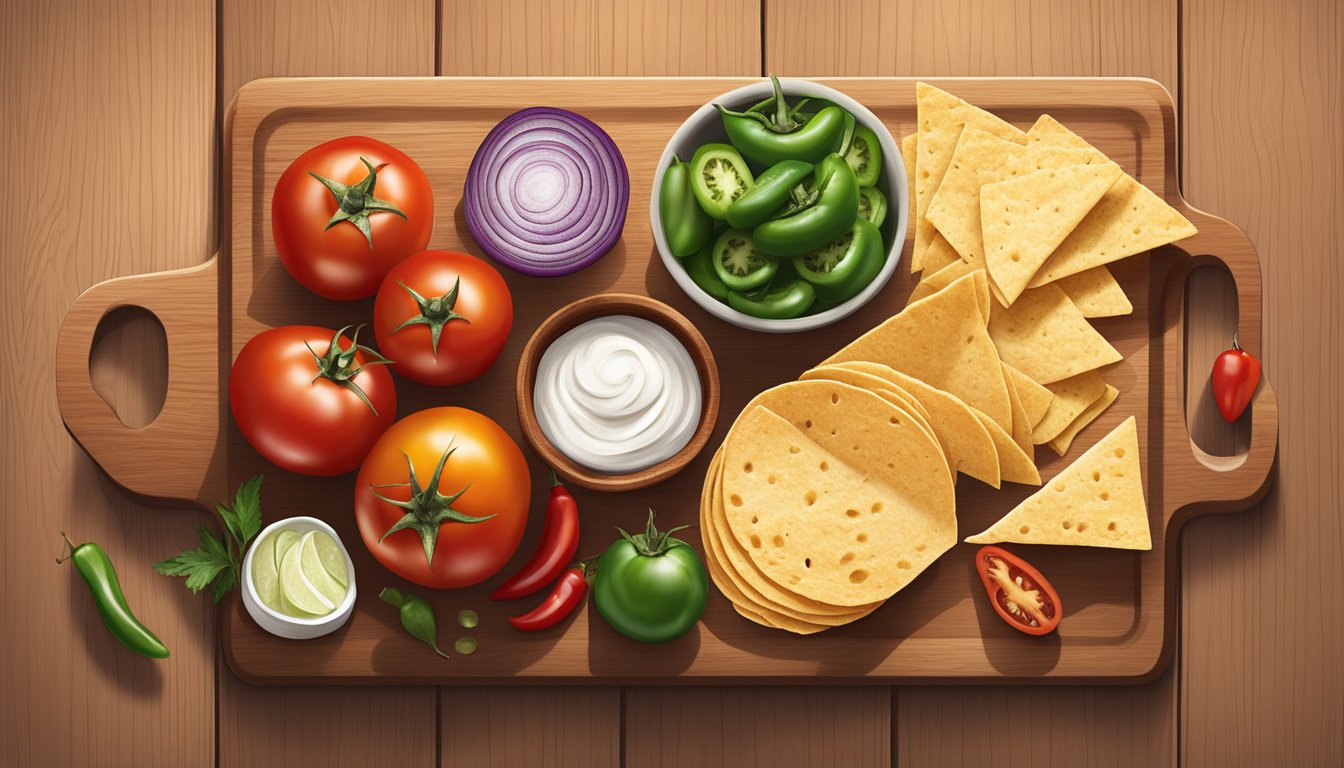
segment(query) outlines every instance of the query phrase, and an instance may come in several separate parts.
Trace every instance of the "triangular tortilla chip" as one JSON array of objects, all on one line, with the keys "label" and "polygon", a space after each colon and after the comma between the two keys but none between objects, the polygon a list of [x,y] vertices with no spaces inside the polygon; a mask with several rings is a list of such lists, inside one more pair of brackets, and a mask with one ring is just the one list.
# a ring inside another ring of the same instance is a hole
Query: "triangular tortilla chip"
[{"label": "triangular tortilla chip", "polygon": [[1034,429],[1041,421],[1049,409],[1054,396],[1048,388],[1032,379],[1010,365],[1003,363],[1004,369],[1007,379],[1014,385],[1027,417],[1028,429]]},{"label": "triangular tortilla chip", "polygon": [[1127,315],[1133,312],[1133,306],[1119,284],[1106,266],[1098,266],[1057,280],[1056,283],[1087,318],[1095,318]]},{"label": "triangular tortilla chip", "polygon": [[1010,434],[1013,440],[1031,460],[1034,465],[1034,445],[1031,440],[1032,432],[1026,412],[1022,405],[1016,386],[1010,374],[1005,368],[1005,381],[1009,396],[1013,422]]},{"label": "triangular tortilla chip", "polygon": [[[1197,229],[1186,218],[1132,176],[1125,174],[1107,192],[1092,210],[1038,270],[1028,287],[1036,287],[1085,270],[1131,256],[1197,234]],[[1049,116],[1043,116],[1032,129],[1029,141],[1091,149],[1087,142]]]},{"label": "triangular tortilla chip", "polygon": [[984,185],[1001,181],[1044,168],[1060,168],[1072,165],[1106,161],[1102,154],[1088,148],[1078,148],[1039,143],[1024,145],[982,130],[968,128],[962,133],[947,171],[925,215],[964,260],[977,265],[984,265],[984,247],[982,235],[980,193]]},{"label": "triangular tortilla chip", "polygon": [[[913,221],[915,217],[915,176],[918,133],[911,133],[902,138],[900,148],[907,179],[907,221]],[[907,236],[913,237],[913,227],[908,227]],[[912,272],[920,271],[914,268],[912,255]]]},{"label": "triangular tortilla chip", "polygon": [[887,365],[960,397],[966,404],[979,409],[1006,429],[1011,429],[1011,411],[998,355],[980,316],[974,276],[969,274],[935,294],[913,304],[865,334],[819,364],[824,365],[852,361],[870,361]]},{"label": "triangular tortilla chip", "polygon": [[1107,383],[1104,393],[1098,400],[1090,405],[1066,428],[1047,444],[1061,457],[1066,454],[1074,438],[1087,426],[1091,423],[1118,398],[1119,390]]},{"label": "triangular tortilla chip", "polygon": [[1152,548],[1149,519],[1144,498],[1136,420],[1131,416],[1038,491],[982,533],[966,538],[966,542],[976,544],[1007,542],[1104,547],[1147,551]]},{"label": "triangular tortilla chip", "polygon": [[1032,457],[1028,456],[1014,440],[1011,434],[983,413],[973,408],[973,413],[989,433],[998,454],[1002,481],[1033,485],[1040,485],[1041,481],[1038,470]]},{"label": "triangular tortilla chip", "polygon": [[989,332],[1002,360],[1038,382],[1046,385],[1123,359],[1121,354],[1089,324],[1078,309],[1057,286],[1047,285],[1023,293],[1010,308],[995,308],[989,323]]},{"label": "triangular tortilla chip", "polygon": [[998,452],[988,431],[972,409],[956,396],[887,366],[869,362],[848,362],[813,370],[818,371],[845,369],[862,372],[886,380],[918,399],[928,412],[929,420],[956,471],[980,480],[995,488],[1001,487]]},{"label": "triangular tortilla chip", "polygon": [[1053,398],[1044,418],[1033,429],[1033,443],[1044,444],[1055,438],[1077,419],[1088,407],[1102,398],[1106,391],[1106,383],[1097,371],[1093,370],[1046,385]]},{"label": "triangular tortilla chip", "polygon": [[982,268],[954,258],[953,262],[935,271],[926,270],[920,283],[916,285],[907,301],[907,305],[936,293],[962,277],[975,274],[979,310],[983,318],[988,318],[991,312],[990,296],[987,275]]},{"label": "triangular tortilla chip", "polygon": [[917,82],[917,119],[919,131],[915,189],[916,213],[914,220],[915,236],[911,270],[918,271],[928,267],[926,253],[932,246],[938,231],[925,217],[929,205],[947,169],[963,127],[981,128],[995,135],[1025,143],[1026,137],[1024,132],[990,113],[933,86]]},{"label": "triangular tortilla chip", "polygon": [[982,227],[987,268],[1009,305],[1018,298],[1038,269],[1083,219],[1121,175],[1120,167],[1112,162],[1074,165],[1056,169],[1044,169],[983,186],[980,191]]}]

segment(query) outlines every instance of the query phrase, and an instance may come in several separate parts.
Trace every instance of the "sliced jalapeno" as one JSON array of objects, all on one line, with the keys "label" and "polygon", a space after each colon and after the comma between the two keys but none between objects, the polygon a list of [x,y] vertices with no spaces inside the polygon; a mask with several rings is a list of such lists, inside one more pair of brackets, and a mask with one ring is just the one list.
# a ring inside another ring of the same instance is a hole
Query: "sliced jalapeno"
[{"label": "sliced jalapeno", "polygon": [[711,262],[713,269],[725,285],[732,291],[748,291],[768,283],[774,277],[779,265],[776,260],[767,258],[757,251],[751,233],[742,230],[730,229],[720,235],[713,247]]},{"label": "sliced jalapeno", "polygon": [[879,177],[882,161],[882,151],[875,132],[865,126],[857,125],[845,159],[854,172],[859,186],[866,187],[875,185]]},{"label": "sliced jalapeno", "polygon": [[717,300],[723,302],[727,301],[729,293],[728,287],[719,276],[712,263],[713,245],[708,243],[705,247],[683,260],[683,264],[689,277],[703,291]]},{"label": "sliced jalapeno", "polygon": [[692,190],[702,209],[714,219],[725,220],[728,207],[754,186],[754,180],[746,163],[736,149],[727,144],[709,143],[699,147],[693,157],[690,170]]},{"label": "sliced jalapeno", "polygon": [[875,187],[869,186],[860,188],[858,213],[859,217],[867,220],[877,227],[881,228],[887,213],[888,203],[884,194]]},{"label": "sliced jalapeno", "polygon": [[754,317],[765,319],[789,319],[799,317],[807,312],[815,300],[815,293],[812,285],[803,280],[795,278],[786,282],[748,293],[734,291],[730,293],[728,303],[735,310]]},{"label": "sliced jalapeno", "polygon": [[819,300],[832,304],[844,302],[856,295],[876,277],[885,261],[881,234],[874,225],[864,219],[856,219],[850,231],[827,246],[793,260],[793,266],[798,275],[813,286]]}]

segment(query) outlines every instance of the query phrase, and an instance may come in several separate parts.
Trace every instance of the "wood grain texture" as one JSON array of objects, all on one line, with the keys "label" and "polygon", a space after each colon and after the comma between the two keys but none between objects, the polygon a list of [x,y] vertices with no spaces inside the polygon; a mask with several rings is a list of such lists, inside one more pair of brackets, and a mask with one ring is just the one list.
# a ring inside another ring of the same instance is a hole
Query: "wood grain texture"
[{"label": "wood grain texture", "polygon": [[[825,4],[796,0],[765,0],[765,60],[768,71],[797,75],[980,76],[1000,75],[1065,76],[1148,76],[1177,93],[1177,6],[1175,0],[1146,0],[1130,3],[1033,0],[1024,4],[977,0],[969,2],[925,3],[914,0],[884,0],[878,3],[849,0]],[[1106,764],[1175,764],[1175,674],[1167,673],[1150,685],[1114,697],[1111,689],[1066,688],[1032,689],[1031,712],[1047,718],[1051,740],[1063,745],[1058,765],[1084,764],[1074,758],[1097,754]],[[1001,743],[1004,721],[993,716],[1006,704],[1002,691],[982,688],[952,689],[900,688],[896,694],[897,763],[910,766],[970,764],[973,756],[990,757],[990,746]],[[1022,765],[1035,765],[1035,754],[1014,753]],[[1115,745],[1112,750],[1087,752],[1089,744]],[[1001,762],[1005,753],[995,750],[991,755]]]},{"label": "wood grain texture", "polygon": [[615,766],[621,763],[620,693],[618,688],[549,687],[545,688],[445,687],[441,689],[441,766],[448,768],[567,768],[571,766]]},{"label": "wood grain texture", "polygon": [[888,686],[852,688],[813,687],[755,688],[687,688],[674,691],[663,688],[629,687],[626,692],[626,767],[631,768],[694,766],[706,768],[773,768],[777,766],[891,766],[891,698]]},{"label": "wood grain texture", "polygon": [[[389,764],[434,765],[437,748],[437,693],[432,689],[338,689],[317,691],[299,688],[257,688],[239,680],[226,667],[220,671],[219,709],[220,765],[248,766],[274,763],[281,754],[286,761],[320,766]],[[303,0],[299,2],[272,2],[268,0],[220,0],[220,93],[225,103],[242,84],[258,77],[312,75],[432,75],[434,71],[434,0]],[[326,734],[322,739],[306,741],[303,751],[286,746],[293,733]]]},{"label": "wood grain texture", "polygon": [[[7,223],[0,231],[0,343],[10,364],[0,370],[0,465],[1,615],[6,617],[0,673],[0,765],[202,765],[213,760],[214,623],[209,605],[149,567],[193,540],[202,515],[144,507],[118,490],[64,431],[53,392],[56,335],[66,311],[82,289],[113,276],[185,266],[208,257],[213,117],[213,4],[172,0],[25,2],[0,2],[0,151],[13,182],[0,188]],[[153,419],[165,370],[161,339],[156,347],[152,319],[124,315],[104,328],[103,343],[89,361],[100,391],[128,424]],[[103,625],[81,580],[70,566],[55,566],[61,528],[78,541],[99,541],[116,564],[128,601],[173,652],[167,662],[144,660],[118,645]],[[141,389],[118,371],[138,367],[149,387]]]},{"label": "wood grain texture", "polygon": [[759,73],[761,60],[760,5],[756,0],[689,0],[683,3],[660,0],[442,0],[439,74],[461,76],[676,76],[749,75]]},{"label": "wood grain texture", "polygon": [[[1276,485],[1258,510],[1196,522],[1186,534],[1183,577],[1182,763],[1189,766],[1344,765],[1344,660],[1344,611],[1334,575],[1344,536],[1340,497],[1344,490],[1344,386],[1343,268],[1344,210],[1344,7],[1330,0],[1275,3],[1186,0],[1184,5],[1185,189],[1193,203],[1214,209],[1245,228],[1260,251],[1264,266],[1266,323],[1263,361],[1279,392],[1283,428]],[[1212,445],[1236,447],[1237,431],[1211,419],[1202,437]],[[1229,329],[1236,309],[1224,301],[1212,305],[1214,328]]]},{"label": "wood grain texture", "polygon": [[1057,0],[924,2],[920,0],[835,0],[823,3],[812,0],[765,0],[765,60],[768,71],[795,76],[919,76],[923,77],[992,76],[1138,76],[1154,78],[1175,92],[1177,81],[1175,0],[1137,0],[1128,3],[1109,0]]}]

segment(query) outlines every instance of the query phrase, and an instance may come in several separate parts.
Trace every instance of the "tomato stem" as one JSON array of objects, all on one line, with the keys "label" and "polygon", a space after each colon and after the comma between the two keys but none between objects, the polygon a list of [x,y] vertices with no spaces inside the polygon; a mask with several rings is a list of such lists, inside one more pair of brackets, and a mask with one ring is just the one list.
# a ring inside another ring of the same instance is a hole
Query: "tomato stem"
[{"label": "tomato stem", "polygon": [[418,324],[426,325],[430,327],[433,352],[436,358],[440,335],[445,325],[453,320],[460,320],[470,324],[470,320],[454,310],[459,295],[460,281],[459,275],[450,291],[442,296],[430,298],[426,298],[400,280],[398,282],[418,304],[419,314],[404,321],[392,330],[393,335],[406,327]]},{"label": "tomato stem", "polygon": [[645,531],[644,533],[632,535],[620,527],[616,528],[623,538],[631,543],[642,556],[660,556],[668,551],[671,534],[690,527],[686,525],[677,526],[665,531],[659,532],[654,523],[655,511],[650,507]]},{"label": "tomato stem", "polygon": [[388,212],[407,220],[406,214],[395,204],[378,198],[374,195],[377,171],[387,166],[386,162],[375,167],[369,160],[361,156],[360,160],[368,170],[368,175],[358,183],[348,186],[322,176],[310,170],[308,173],[324,185],[335,198],[338,207],[324,229],[329,230],[343,221],[350,221],[365,237],[371,251],[372,249],[372,236],[369,215],[376,212]]},{"label": "tomato stem", "polygon": [[[353,392],[378,416],[377,410],[363,390],[354,380],[368,365],[386,365],[392,362],[370,347],[358,343],[359,332],[365,326],[361,325],[355,326],[346,326],[335,332],[325,355],[318,355],[306,341],[304,343],[316,361],[318,372],[312,382],[325,378]],[[343,334],[352,327],[355,328],[349,348],[342,348],[340,342]],[[360,363],[356,358],[356,352],[362,352],[374,358],[370,363]]]},{"label": "tomato stem", "polygon": [[[428,565],[432,563],[441,524],[448,521],[470,524],[480,523],[493,518],[495,514],[478,517],[467,515],[454,509],[452,505],[471,487],[470,483],[451,496],[444,496],[439,490],[442,473],[447,462],[456,449],[450,445],[438,461],[429,483],[425,487],[421,485],[410,457],[403,451],[408,466],[409,480],[405,483],[381,485],[370,485],[370,492],[379,499],[407,512],[379,538],[379,544],[390,535],[401,530],[413,529],[420,534]],[[410,486],[410,499],[406,501],[395,500],[382,495],[373,489]]]}]

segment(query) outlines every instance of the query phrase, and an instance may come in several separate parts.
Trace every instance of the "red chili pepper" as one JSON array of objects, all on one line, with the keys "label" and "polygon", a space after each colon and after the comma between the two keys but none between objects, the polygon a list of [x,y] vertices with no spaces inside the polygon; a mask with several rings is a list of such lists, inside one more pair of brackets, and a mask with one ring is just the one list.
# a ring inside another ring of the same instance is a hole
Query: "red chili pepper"
[{"label": "red chili pepper", "polygon": [[549,628],[557,624],[570,615],[584,600],[588,589],[587,578],[588,567],[586,563],[579,563],[565,572],[556,583],[553,589],[541,604],[531,611],[508,619],[509,623],[517,629],[523,631],[535,631]]},{"label": "red chili pepper", "polygon": [[1241,348],[1235,336],[1232,348],[1224,351],[1216,358],[1211,375],[1211,383],[1216,403],[1224,419],[1228,422],[1235,422],[1242,414],[1251,401],[1259,382],[1261,374],[1261,362]]},{"label": "red chili pepper", "polygon": [[577,503],[571,493],[560,482],[552,470],[553,483],[541,540],[531,559],[513,576],[490,595],[491,600],[505,600],[518,598],[537,592],[552,582],[572,560],[577,551],[579,540],[579,523]]}]

